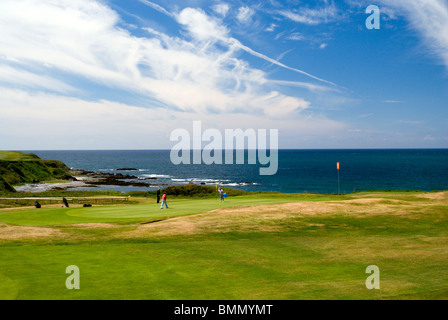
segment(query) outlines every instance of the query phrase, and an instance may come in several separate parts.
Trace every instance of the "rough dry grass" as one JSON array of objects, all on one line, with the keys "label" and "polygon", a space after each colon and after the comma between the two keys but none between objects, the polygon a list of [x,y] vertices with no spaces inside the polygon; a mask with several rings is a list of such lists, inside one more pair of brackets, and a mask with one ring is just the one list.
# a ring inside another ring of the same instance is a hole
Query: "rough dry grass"
[{"label": "rough dry grass", "polygon": [[62,232],[59,230],[51,228],[36,227],[14,226],[3,223],[0,223],[0,239],[5,240],[17,240],[38,239],[62,236]]},{"label": "rough dry grass", "polygon": [[162,221],[156,224],[148,224],[140,226],[135,230],[119,235],[125,237],[137,237],[148,236],[152,234],[159,235],[176,235],[197,234],[213,232],[225,232],[243,230],[247,230],[265,232],[277,232],[282,230],[282,226],[265,225],[264,222],[275,220],[279,221],[293,217],[337,212],[337,209],[333,208],[326,203],[286,203],[288,204],[268,205],[264,205],[236,208],[229,208],[213,210],[206,213],[184,217],[179,217]]},{"label": "rough dry grass", "polygon": [[[105,207],[100,210],[58,209],[0,212],[0,229],[0,299],[281,299],[448,299],[447,261],[448,257],[448,192],[430,193],[377,193],[353,195],[348,201],[330,197],[315,201],[300,201],[289,196],[284,202],[247,202],[243,198],[234,201],[240,205],[202,212],[200,208],[211,205],[211,201],[189,200],[174,202],[171,210],[150,210],[154,204],[129,205],[120,207]],[[74,264],[81,268],[81,290],[66,290],[64,284],[66,280],[65,267]],[[366,267],[373,264],[381,269],[381,290],[366,290]]]},{"label": "rough dry grass", "polygon": [[[213,232],[225,232],[243,230],[248,230],[262,232],[277,232],[282,231],[283,227],[279,225],[269,225],[270,221],[279,224],[283,221],[288,221],[295,218],[339,214],[349,215],[358,218],[365,218],[375,216],[400,216],[413,219],[421,218],[421,213],[425,212],[425,208],[436,204],[436,202],[416,204],[401,200],[389,199],[385,201],[382,197],[375,198],[348,200],[334,202],[330,201],[322,202],[304,202],[231,208],[219,209],[192,216],[174,218],[158,222],[159,223],[141,225],[135,230],[118,235],[120,237],[143,237],[153,235],[180,235],[197,234]],[[424,197],[429,197],[434,200],[442,200],[447,198],[448,192],[420,195]],[[304,222],[308,226],[322,226],[324,224]]]},{"label": "rough dry grass", "polygon": [[434,193],[427,193],[418,195],[418,197],[419,197],[436,200],[448,200],[448,192],[438,192]]},{"label": "rough dry grass", "polygon": [[[201,234],[208,233],[220,233],[233,231],[278,232],[284,230],[286,223],[300,217],[327,216],[338,214],[347,215],[358,218],[364,218],[376,216],[399,216],[411,219],[417,219],[422,216],[428,207],[446,203],[448,198],[448,192],[437,192],[439,193],[418,194],[416,198],[431,199],[432,201],[418,203],[394,199],[383,199],[380,194],[374,198],[366,198],[338,201],[304,202],[224,208],[193,215],[159,220],[152,223],[143,223],[135,226],[134,230],[115,233],[114,238],[138,238],[156,236]],[[68,239],[68,235],[61,231],[67,231],[67,226],[71,229],[102,229],[121,228],[125,226],[111,223],[88,223],[54,226],[50,228],[19,226],[13,226],[2,223],[0,227],[0,239],[12,239],[16,240],[32,238]],[[323,223],[301,222],[307,226],[323,227]]]}]

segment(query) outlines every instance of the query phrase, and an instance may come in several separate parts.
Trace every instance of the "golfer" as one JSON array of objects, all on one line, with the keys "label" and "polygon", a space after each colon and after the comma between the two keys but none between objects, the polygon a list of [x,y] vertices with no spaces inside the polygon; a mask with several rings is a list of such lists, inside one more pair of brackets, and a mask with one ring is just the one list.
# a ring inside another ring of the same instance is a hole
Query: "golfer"
[{"label": "golfer", "polygon": [[160,187],[158,187],[157,194],[157,203],[160,203],[160,196],[161,190],[160,192]]},{"label": "golfer", "polygon": [[224,193],[223,189],[219,188],[219,190],[218,190],[220,194],[220,199],[222,203],[224,200]]},{"label": "golfer", "polygon": [[167,197],[165,192],[162,197],[161,209],[163,209],[163,208],[164,203],[167,209],[168,209],[167,203],[166,200]]}]

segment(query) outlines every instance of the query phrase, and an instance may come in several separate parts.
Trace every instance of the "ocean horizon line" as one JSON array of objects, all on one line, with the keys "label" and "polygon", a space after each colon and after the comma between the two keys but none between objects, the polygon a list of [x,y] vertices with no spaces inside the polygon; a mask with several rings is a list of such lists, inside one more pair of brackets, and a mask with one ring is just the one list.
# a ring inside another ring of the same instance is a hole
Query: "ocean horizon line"
[{"label": "ocean horizon line", "polygon": [[[347,151],[356,150],[375,151],[379,151],[383,150],[387,151],[400,150],[448,150],[448,147],[432,147],[430,148],[279,148],[276,150],[283,151]],[[45,151],[171,151],[171,149],[17,149],[13,150],[4,150],[7,151],[20,151],[24,152]],[[257,149],[216,149],[225,151],[228,150],[246,150],[259,150]],[[190,151],[199,150],[204,150],[202,149],[190,149]],[[262,150],[270,150],[268,148]]]}]

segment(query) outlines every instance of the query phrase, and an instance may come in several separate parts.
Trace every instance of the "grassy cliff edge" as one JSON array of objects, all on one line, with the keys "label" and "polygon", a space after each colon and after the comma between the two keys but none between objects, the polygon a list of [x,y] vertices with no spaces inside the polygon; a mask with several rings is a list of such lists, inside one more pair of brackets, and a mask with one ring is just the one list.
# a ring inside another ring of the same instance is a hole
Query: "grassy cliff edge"
[{"label": "grassy cliff edge", "polygon": [[0,192],[13,192],[15,191],[12,185],[23,183],[30,183],[38,181],[43,181],[53,179],[70,179],[70,169],[62,162],[57,160],[47,160],[39,158],[37,155],[30,153],[25,153],[17,151],[0,151]]}]

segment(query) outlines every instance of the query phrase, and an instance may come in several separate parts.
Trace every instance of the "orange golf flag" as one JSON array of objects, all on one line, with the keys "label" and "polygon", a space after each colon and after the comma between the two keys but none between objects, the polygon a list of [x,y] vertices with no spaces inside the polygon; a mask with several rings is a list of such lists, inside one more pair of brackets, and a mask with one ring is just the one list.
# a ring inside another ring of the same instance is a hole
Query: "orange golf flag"
[{"label": "orange golf flag", "polygon": [[340,168],[340,164],[341,163],[337,162],[337,170],[341,169]]}]

